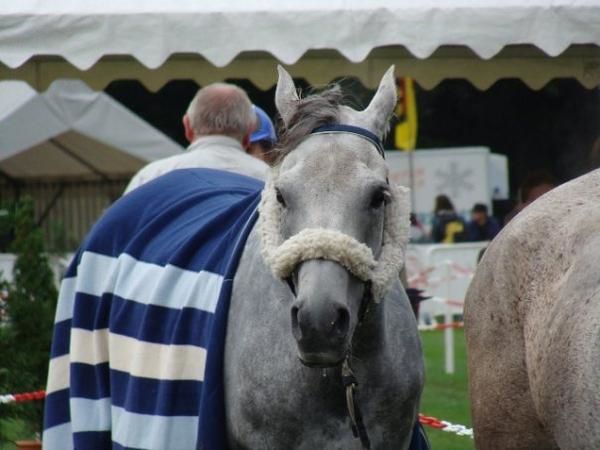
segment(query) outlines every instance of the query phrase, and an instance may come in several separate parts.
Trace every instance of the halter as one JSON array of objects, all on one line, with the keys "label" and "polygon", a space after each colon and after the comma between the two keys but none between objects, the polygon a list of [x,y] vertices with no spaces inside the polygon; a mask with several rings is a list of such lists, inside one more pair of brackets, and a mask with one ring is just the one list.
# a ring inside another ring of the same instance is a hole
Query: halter
[{"label": "halter", "polygon": [[358,136],[370,142],[376,149],[383,159],[385,159],[385,152],[380,139],[372,132],[364,128],[355,126],[338,124],[328,124],[316,128],[311,131],[310,135],[321,134],[350,134]]},{"label": "halter", "polygon": [[[260,207],[259,223],[263,257],[275,276],[287,283],[295,298],[297,291],[292,277],[296,266],[303,261],[313,259],[325,259],[336,261],[365,283],[365,287],[358,314],[359,325],[363,322],[370,305],[384,297],[394,278],[398,276],[403,261],[409,228],[408,213],[405,218],[402,213],[410,210],[408,190],[393,185],[389,185],[393,200],[386,207],[384,222],[384,240],[379,260],[375,259],[371,249],[350,236],[334,230],[312,228],[305,229],[281,243],[280,226],[282,206],[277,202],[274,181],[278,174],[275,168],[265,187]],[[342,363],[342,382],[346,392],[346,403],[354,436],[360,439],[363,449],[370,449],[370,442],[356,398],[358,383],[350,367],[349,354]],[[356,126],[333,124],[328,124],[312,130],[311,135],[322,134],[350,134],[363,138],[373,145],[379,154],[385,159],[385,154],[380,139],[370,131]]]}]

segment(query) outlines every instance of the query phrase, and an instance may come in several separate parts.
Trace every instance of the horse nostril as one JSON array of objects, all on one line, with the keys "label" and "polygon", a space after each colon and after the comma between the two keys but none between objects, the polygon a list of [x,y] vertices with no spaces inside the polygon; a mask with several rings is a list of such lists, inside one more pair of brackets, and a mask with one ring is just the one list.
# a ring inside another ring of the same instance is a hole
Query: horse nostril
[{"label": "horse nostril", "polygon": [[291,310],[292,330],[293,336],[298,340],[300,339],[302,334],[301,331],[299,324],[298,318],[299,312],[299,307],[297,306],[292,306]]},{"label": "horse nostril", "polygon": [[344,336],[348,333],[349,327],[349,313],[347,308],[341,308],[341,307],[337,309],[337,319],[333,322],[332,326],[332,330],[335,334],[340,336]]}]

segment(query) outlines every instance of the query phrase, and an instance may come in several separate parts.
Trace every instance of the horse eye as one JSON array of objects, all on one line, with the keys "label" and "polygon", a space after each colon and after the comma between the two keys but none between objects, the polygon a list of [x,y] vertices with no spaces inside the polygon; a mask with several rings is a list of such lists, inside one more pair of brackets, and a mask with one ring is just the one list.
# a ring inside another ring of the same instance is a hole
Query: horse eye
[{"label": "horse eye", "polygon": [[371,199],[370,207],[374,209],[377,209],[381,207],[386,202],[389,195],[385,190],[381,189],[378,189],[373,195]]},{"label": "horse eye", "polygon": [[280,190],[278,189],[276,189],[276,198],[279,204],[283,206],[284,207],[286,207],[286,203]]}]

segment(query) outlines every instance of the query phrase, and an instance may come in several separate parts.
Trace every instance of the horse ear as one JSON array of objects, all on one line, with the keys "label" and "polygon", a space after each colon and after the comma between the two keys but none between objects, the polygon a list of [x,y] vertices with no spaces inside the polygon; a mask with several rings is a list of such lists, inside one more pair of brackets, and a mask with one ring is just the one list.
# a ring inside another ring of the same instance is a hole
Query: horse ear
[{"label": "horse ear", "polygon": [[358,114],[360,118],[361,125],[372,131],[381,138],[387,131],[390,118],[397,104],[397,95],[395,78],[394,74],[396,66],[392,65],[383,76],[376,92],[368,107],[363,111]]},{"label": "horse ear", "polygon": [[275,101],[277,109],[286,127],[287,127],[296,109],[296,104],[299,100],[295,85],[293,80],[289,73],[280,65],[277,67],[279,76],[275,96]]}]

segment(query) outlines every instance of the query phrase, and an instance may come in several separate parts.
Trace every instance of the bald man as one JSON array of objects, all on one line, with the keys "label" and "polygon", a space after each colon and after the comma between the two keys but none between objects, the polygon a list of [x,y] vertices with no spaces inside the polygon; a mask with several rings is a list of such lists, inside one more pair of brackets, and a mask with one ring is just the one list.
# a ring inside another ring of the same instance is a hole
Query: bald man
[{"label": "bald man", "polygon": [[176,169],[187,168],[210,168],[233,172],[259,179],[264,180],[268,169],[268,165],[259,159],[248,154],[245,149],[249,146],[250,136],[256,127],[256,115],[246,93],[238,87],[230,84],[216,83],[200,89],[191,102],[183,119],[185,135],[190,144],[185,153],[155,161],[142,168],[132,179],[126,189],[125,193],[163,174]]}]

